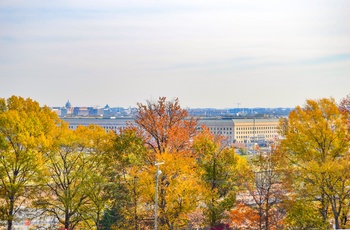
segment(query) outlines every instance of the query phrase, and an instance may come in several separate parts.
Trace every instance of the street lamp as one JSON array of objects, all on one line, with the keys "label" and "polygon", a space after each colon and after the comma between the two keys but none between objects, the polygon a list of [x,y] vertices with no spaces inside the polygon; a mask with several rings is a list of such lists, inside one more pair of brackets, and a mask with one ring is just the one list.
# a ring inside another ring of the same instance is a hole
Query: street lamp
[{"label": "street lamp", "polygon": [[155,197],[155,207],[154,224],[154,229],[157,230],[157,220],[158,216],[157,218],[158,206],[158,181],[159,177],[162,173],[160,169],[159,171],[159,165],[161,165],[165,163],[163,162],[155,162],[155,166],[157,166],[156,175],[156,180]]}]

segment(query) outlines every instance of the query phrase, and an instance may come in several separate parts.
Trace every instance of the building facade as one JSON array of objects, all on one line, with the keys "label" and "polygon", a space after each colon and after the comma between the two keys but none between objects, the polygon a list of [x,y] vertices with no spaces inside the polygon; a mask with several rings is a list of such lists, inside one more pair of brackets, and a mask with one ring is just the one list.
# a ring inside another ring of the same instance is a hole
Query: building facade
[{"label": "building facade", "polygon": [[[248,144],[249,143],[265,143],[274,142],[278,136],[278,131],[279,119],[267,119],[263,118],[255,119],[234,119],[212,118],[199,119],[198,126],[198,130],[204,125],[215,135],[221,135],[227,140],[227,144],[240,143]],[[95,124],[101,126],[107,131],[113,130],[118,133],[120,128],[125,128],[129,124],[135,124],[134,119],[132,118],[115,118],[111,119],[95,118],[63,118],[63,120],[69,123],[69,128],[75,130],[79,125],[86,126],[90,124]]]}]

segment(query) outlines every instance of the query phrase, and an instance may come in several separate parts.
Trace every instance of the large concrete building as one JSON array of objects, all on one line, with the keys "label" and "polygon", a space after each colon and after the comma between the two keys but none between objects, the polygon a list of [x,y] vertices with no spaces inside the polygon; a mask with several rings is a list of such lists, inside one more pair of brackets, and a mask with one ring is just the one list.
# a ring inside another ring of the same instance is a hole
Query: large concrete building
[{"label": "large concrete building", "polygon": [[[225,137],[227,141],[227,144],[240,143],[248,144],[249,143],[266,143],[275,141],[278,136],[278,131],[279,119],[267,119],[263,118],[255,119],[240,119],[208,118],[204,118],[199,120],[198,125],[199,130],[202,125],[204,125],[209,128],[210,132],[216,135],[220,135]],[[116,118],[112,119],[92,118],[64,118],[63,120],[69,123],[69,128],[75,130],[80,125],[87,126],[90,124],[94,124],[99,125],[107,131],[111,130],[118,132],[120,128],[125,128],[128,123],[134,124],[133,118]]]},{"label": "large concrete building", "polygon": [[199,121],[199,125],[204,125],[208,127],[211,133],[219,135],[225,136],[230,143],[256,143],[271,142],[275,141],[278,135],[278,131],[279,119],[270,119],[260,118],[258,119],[202,119]]}]

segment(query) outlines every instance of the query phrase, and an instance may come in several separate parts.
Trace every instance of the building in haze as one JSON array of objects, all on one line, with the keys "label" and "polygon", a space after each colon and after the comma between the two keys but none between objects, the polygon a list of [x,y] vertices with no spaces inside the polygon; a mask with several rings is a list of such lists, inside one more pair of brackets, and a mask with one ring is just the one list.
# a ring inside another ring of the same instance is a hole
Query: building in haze
[{"label": "building in haze", "polygon": [[[201,129],[202,125],[205,125],[213,135],[220,135],[225,138],[227,145],[231,145],[237,143],[247,144],[252,143],[257,143],[261,145],[274,142],[278,136],[277,128],[279,124],[279,119],[253,118],[246,119],[244,118],[203,118],[198,121],[197,129]],[[134,119],[130,117],[128,118],[122,118],[118,117],[110,119],[96,118],[71,118],[67,117],[62,119],[69,123],[69,128],[75,130],[79,125],[86,126],[90,124],[95,124],[101,126],[107,131],[111,131],[119,132],[119,130],[125,128],[129,124],[135,124]]]}]

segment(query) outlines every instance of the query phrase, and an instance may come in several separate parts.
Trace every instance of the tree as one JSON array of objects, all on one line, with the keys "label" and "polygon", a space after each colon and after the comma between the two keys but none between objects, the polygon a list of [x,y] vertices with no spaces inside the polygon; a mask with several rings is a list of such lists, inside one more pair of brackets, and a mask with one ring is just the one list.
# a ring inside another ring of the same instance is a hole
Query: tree
[{"label": "tree", "polygon": [[[349,94],[340,101],[339,106],[340,111],[347,117],[348,125],[347,123],[348,127],[348,128],[350,132],[350,94]],[[348,140],[350,141],[350,136],[348,136]]]},{"label": "tree", "polygon": [[256,225],[258,229],[277,229],[281,228],[281,222],[285,215],[284,203],[287,199],[288,196],[286,195],[290,193],[290,181],[289,176],[291,172],[286,165],[284,156],[276,149],[267,155],[263,155],[260,153],[249,161],[249,167],[240,171],[242,187],[246,190],[248,199],[242,199],[241,202],[246,205],[251,207],[258,216]]},{"label": "tree", "polygon": [[336,228],[341,228],[339,219],[349,201],[349,179],[343,168],[347,167],[349,150],[348,131],[346,116],[341,113],[333,98],[329,99],[324,98],[317,100],[307,100],[304,107],[297,106],[295,110],[291,112],[288,119],[283,123],[281,123],[281,133],[284,138],[281,142],[281,146],[286,153],[288,158],[297,170],[294,188],[294,192],[300,195],[300,197],[305,197],[316,202],[324,222],[329,221],[329,207],[331,207],[331,212],[334,219]]},{"label": "tree", "polygon": [[[190,156],[190,154],[174,153],[165,153],[157,154],[157,162],[165,162],[160,166],[161,173],[159,177],[158,205],[159,229],[170,229],[170,230],[182,228],[186,226],[188,222],[188,215],[194,211],[198,206],[200,198],[201,190],[199,179],[196,174],[196,159]],[[140,175],[140,182],[144,187],[143,191],[141,195],[145,203],[150,204],[154,207],[155,201],[156,166],[152,166],[150,171],[144,171],[142,175]],[[153,207],[150,211],[154,211]]]},{"label": "tree", "polygon": [[311,201],[306,199],[301,198],[297,200],[289,202],[287,208],[287,215],[285,221],[285,228],[291,230],[297,230],[320,229],[327,229],[328,224],[324,222],[322,218],[319,214],[318,209],[315,204],[315,203]]},{"label": "tree", "polygon": [[102,127],[91,125],[88,127],[79,126],[76,130],[70,130],[66,127],[61,129],[61,136],[56,140],[55,147],[45,155],[48,177],[47,188],[40,201],[36,203],[40,208],[46,211],[49,215],[53,215],[66,229],[74,229],[78,226],[90,229],[97,229],[102,212],[105,207],[104,194],[104,189],[106,185],[106,179],[102,175],[102,156],[108,149],[109,141],[109,137]]},{"label": "tree", "polygon": [[213,134],[211,134],[208,128],[203,127],[203,131],[197,135],[195,139],[194,138],[193,148],[198,158],[198,165],[204,190],[203,191],[203,202],[205,203],[204,214],[206,217],[206,221],[210,226],[214,226],[221,223],[220,222],[228,219],[228,213],[235,203],[238,178],[238,172],[241,166],[243,168],[246,163],[242,158],[235,154],[235,150],[231,148],[221,147],[220,138],[215,138]]},{"label": "tree", "polygon": [[108,209],[104,214],[106,220],[109,215],[113,220],[109,223],[104,223],[103,229],[109,229],[108,226],[112,226],[116,229],[141,229],[145,226],[143,220],[147,213],[143,209],[144,204],[141,200],[141,194],[144,188],[140,181],[139,177],[147,168],[151,164],[148,160],[148,152],[141,137],[134,127],[129,127],[120,131],[113,140],[113,150],[111,154],[105,156],[107,171],[106,177],[108,178],[110,183],[107,188],[109,193],[108,198],[112,201]]},{"label": "tree", "polygon": [[157,102],[147,100],[146,105],[138,103],[138,113],[135,117],[135,122],[141,129],[144,135],[144,142],[156,153],[162,153],[166,152],[171,153],[189,149],[191,145],[190,141],[196,132],[196,127],[197,121],[194,117],[189,117],[187,111],[181,108],[179,104],[179,100],[177,98],[172,101],[166,101],[166,97],[160,97]]},{"label": "tree", "polygon": [[257,211],[253,209],[248,205],[246,205],[242,203],[238,203],[230,212],[230,226],[237,229],[258,229],[258,225],[260,217]]},{"label": "tree", "polygon": [[30,206],[30,201],[36,197],[44,183],[42,179],[44,174],[44,161],[42,155],[51,148],[52,141],[55,137],[56,128],[62,125],[56,114],[46,107],[41,108],[38,103],[29,98],[25,99],[20,97],[12,96],[5,101],[5,99],[0,99],[0,181],[0,217],[7,221],[7,229],[12,229],[12,224],[16,214],[20,207],[26,207]]},{"label": "tree", "polygon": [[339,106],[340,111],[343,112],[350,114],[350,94],[348,95],[341,100]]},{"label": "tree", "polygon": [[78,142],[84,150],[83,151],[88,155],[89,161],[89,169],[91,172],[89,180],[86,185],[91,206],[85,211],[86,218],[93,220],[96,229],[100,224],[100,220],[105,209],[108,203],[107,197],[107,193],[106,188],[108,187],[108,183],[109,179],[106,175],[108,172],[109,167],[106,167],[106,163],[105,159],[110,157],[113,151],[113,146],[114,142],[115,134],[114,132],[106,132],[101,126],[95,125],[89,125],[88,127],[80,126],[77,128],[76,133],[79,138]]}]

